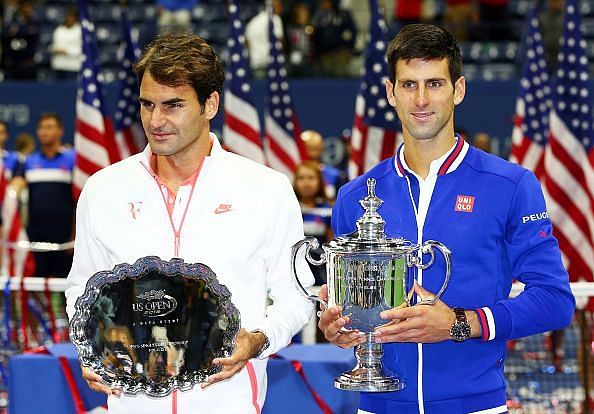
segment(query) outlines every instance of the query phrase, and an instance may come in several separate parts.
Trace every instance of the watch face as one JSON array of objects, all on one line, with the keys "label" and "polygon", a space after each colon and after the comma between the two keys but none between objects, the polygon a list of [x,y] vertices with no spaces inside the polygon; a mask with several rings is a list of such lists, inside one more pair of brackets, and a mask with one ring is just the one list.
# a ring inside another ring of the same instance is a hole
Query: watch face
[{"label": "watch face", "polygon": [[452,326],[450,330],[450,335],[451,333],[452,339],[456,342],[462,342],[470,337],[471,331],[470,325],[468,322],[464,322],[456,321]]}]

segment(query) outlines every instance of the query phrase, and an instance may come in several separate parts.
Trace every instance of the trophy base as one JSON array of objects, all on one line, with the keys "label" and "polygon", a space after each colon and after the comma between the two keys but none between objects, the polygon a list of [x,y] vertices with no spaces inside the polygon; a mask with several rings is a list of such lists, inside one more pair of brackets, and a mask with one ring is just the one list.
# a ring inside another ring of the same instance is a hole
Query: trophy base
[{"label": "trophy base", "polygon": [[388,392],[401,390],[405,387],[405,383],[397,376],[383,369],[355,368],[354,370],[342,374],[334,380],[334,384],[335,388],[350,391],[377,392]]}]

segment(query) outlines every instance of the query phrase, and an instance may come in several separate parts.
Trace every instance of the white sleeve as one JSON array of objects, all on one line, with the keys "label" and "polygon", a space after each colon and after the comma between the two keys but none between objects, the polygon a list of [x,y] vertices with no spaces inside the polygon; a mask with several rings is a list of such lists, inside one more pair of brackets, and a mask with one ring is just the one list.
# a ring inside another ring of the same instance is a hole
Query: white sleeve
[{"label": "white sleeve", "polygon": [[[285,183],[277,194],[278,202],[275,206],[275,215],[269,223],[266,251],[267,265],[267,271],[266,282],[269,295],[273,302],[267,309],[266,317],[259,329],[265,332],[270,342],[269,348],[259,357],[264,358],[276,352],[290,343],[291,338],[305,326],[312,316],[314,306],[300,290],[293,276],[291,258],[291,249],[293,245],[304,237],[301,212],[292,187],[285,176]],[[301,249],[296,266],[299,278],[304,287],[309,287],[313,285],[314,279],[310,269],[304,257],[304,249]]]},{"label": "white sleeve", "polygon": [[78,201],[76,216],[76,234],[74,248],[73,264],[67,279],[68,287],[65,293],[66,297],[67,313],[70,320],[73,318],[75,311],[75,304],[77,299],[84,291],[87,282],[97,271],[107,270],[110,266],[110,262],[106,253],[106,250],[100,242],[96,239],[94,235],[91,209],[93,205],[89,198],[89,182],[87,182]]}]

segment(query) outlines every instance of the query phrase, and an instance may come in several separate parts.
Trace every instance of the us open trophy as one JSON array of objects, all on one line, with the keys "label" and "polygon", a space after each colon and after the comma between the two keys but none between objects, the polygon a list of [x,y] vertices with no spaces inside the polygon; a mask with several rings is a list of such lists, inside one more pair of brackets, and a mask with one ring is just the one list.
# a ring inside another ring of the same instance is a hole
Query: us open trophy
[{"label": "us open trophy", "polygon": [[230,291],[218,281],[213,271],[204,264],[187,264],[181,259],[175,258],[167,262],[153,256],[139,258],[134,264],[123,263],[115,266],[113,270],[97,272],[88,280],[85,292],[76,300],[75,313],[70,323],[70,338],[77,350],[81,365],[88,367],[101,376],[104,384],[130,395],[143,393],[151,397],[165,397],[175,390],[187,390],[205,381],[207,377],[221,370],[220,366],[212,364],[213,358],[230,356],[235,346],[235,339],[240,327],[240,313],[232,303]]},{"label": "us open trophy", "polygon": [[[335,239],[323,245],[323,253],[318,261],[311,256],[311,250],[318,248],[317,239],[308,236],[295,244],[292,249],[293,273],[300,287],[309,299],[322,303],[324,307],[341,305],[343,317],[349,315],[350,323],[342,329],[346,332],[358,331],[366,337],[366,342],[356,347],[357,366],[353,370],[344,373],[335,379],[334,386],[342,390],[376,392],[396,391],[405,388],[405,383],[398,375],[382,367],[383,350],[381,344],[375,343],[374,328],[387,323],[379,317],[381,311],[404,305],[432,305],[441,297],[450,279],[451,267],[451,252],[438,241],[426,241],[422,245],[414,244],[402,238],[387,238],[384,231],[385,221],[377,211],[384,202],[375,195],[375,178],[367,180],[368,194],[360,203],[366,212],[357,220],[357,231]],[[300,282],[296,272],[295,263],[298,251],[306,244],[306,259],[314,265],[326,264],[328,283],[328,302],[308,292]],[[435,297],[416,300],[410,292],[417,277],[417,269],[426,269],[433,264],[435,257],[434,248],[444,255],[446,267],[443,283]],[[429,255],[429,262],[422,263],[424,253]]]}]

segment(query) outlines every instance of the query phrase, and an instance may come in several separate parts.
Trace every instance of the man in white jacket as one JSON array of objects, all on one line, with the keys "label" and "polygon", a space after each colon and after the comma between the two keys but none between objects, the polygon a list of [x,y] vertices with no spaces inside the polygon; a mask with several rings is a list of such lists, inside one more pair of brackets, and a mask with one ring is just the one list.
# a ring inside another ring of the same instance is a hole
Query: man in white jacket
[{"label": "man in white jacket", "polygon": [[[242,327],[236,341],[236,349],[231,357],[215,359],[213,363],[222,365],[221,372],[210,377],[206,383],[187,392],[175,391],[171,396],[157,399],[142,395],[130,396],[105,386],[98,375],[84,367],[83,375],[92,389],[108,393],[109,413],[260,413],[266,393],[266,358],[288,344],[290,340],[309,320],[313,308],[297,289],[290,274],[290,252],[292,244],[303,237],[302,221],[298,204],[288,179],[278,172],[222,149],[215,135],[209,132],[211,119],[217,114],[225,74],[218,56],[200,37],[187,34],[164,34],[146,48],[135,68],[140,80],[141,119],[149,144],[144,151],[98,172],[87,181],[78,203],[74,260],[68,279],[70,287],[66,292],[68,314],[71,319],[75,311],[74,305],[89,278],[98,271],[109,269],[122,262],[132,263],[141,257],[155,255],[164,260],[179,256],[187,263],[201,262],[209,266],[232,294],[231,300],[240,311]],[[306,276],[306,286],[314,283],[304,259],[300,261],[298,271]],[[267,305],[267,297],[272,298],[272,305]]]}]

